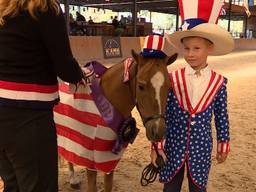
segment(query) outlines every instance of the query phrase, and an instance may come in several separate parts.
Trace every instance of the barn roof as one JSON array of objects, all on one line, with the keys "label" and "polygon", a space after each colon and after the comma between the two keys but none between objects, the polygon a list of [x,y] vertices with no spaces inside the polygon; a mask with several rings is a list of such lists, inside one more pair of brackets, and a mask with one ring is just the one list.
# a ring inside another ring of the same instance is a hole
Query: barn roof
[{"label": "barn roof", "polygon": [[[128,12],[133,10],[134,2],[135,0],[68,0],[70,5],[75,5],[82,6],[99,8],[112,10],[116,12],[123,12],[127,11]],[[178,9],[177,10],[178,5],[177,0],[136,0],[137,3],[137,10],[147,10],[155,12],[167,13],[176,14]],[[236,5],[232,5],[231,9],[232,15],[243,15],[245,11],[243,6]],[[229,11],[229,3],[225,3],[224,8]],[[255,8],[254,6],[252,13],[254,15],[256,15]],[[66,0],[61,0],[62,4]]]}]

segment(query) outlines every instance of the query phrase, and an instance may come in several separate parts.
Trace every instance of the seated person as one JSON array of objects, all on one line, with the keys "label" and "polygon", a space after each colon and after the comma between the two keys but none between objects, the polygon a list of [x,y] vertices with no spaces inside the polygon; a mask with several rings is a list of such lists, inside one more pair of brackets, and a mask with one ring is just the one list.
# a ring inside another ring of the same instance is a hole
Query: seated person
[{"label": "seated person", "polygon": [[112,25],[113,25],[115,29],[119,27],[119,20],[118,22],[117,17],[116,15],[112,21]]},{"label": "seated person", "polygon": [[93,24],[95,22],[93,21],[91,16],[89,16],[88,24]]},{"label": "seated person", "polygon": [[85,22],[86,20],[84,16],[77,11],[76,14],[76,21],[80,22],[79,21]]}]

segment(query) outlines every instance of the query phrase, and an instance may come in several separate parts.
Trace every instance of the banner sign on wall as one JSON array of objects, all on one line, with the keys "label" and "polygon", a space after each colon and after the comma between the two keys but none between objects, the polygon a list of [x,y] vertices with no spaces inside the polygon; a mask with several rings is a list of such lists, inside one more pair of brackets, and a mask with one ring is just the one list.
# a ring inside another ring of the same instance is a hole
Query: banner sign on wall
[{"label": "banner sign on wall", "polygon": [[105,59],[114,58],[122,57],[121,45],[120,38],[121,37],[113,37],[103,36],[102,39],[102,44],[104,56]]}]

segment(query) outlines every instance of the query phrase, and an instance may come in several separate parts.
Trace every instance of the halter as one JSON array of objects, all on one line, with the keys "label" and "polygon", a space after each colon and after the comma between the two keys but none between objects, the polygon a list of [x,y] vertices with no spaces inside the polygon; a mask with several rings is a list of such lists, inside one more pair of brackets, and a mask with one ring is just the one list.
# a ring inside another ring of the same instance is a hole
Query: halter
[{"label": "halter", "polygon": [[[142,119],[144,126],[148,123],[146,122],[148,122],[155,119],[161,119],[159,118],[165,119],[165,116],[162,114],[156,114],[158,115],[154,115],[147,117],[142,118]],[[138,108],[138,105],[135,106]]]}]

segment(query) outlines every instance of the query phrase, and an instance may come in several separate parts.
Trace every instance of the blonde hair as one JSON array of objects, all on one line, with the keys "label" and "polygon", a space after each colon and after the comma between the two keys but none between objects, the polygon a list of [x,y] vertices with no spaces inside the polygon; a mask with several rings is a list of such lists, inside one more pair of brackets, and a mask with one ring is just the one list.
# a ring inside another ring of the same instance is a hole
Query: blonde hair
[{"label": "blonde hair", "polygon": [[36,15],[36,11],[46,12],[50,7],[56,14],[59,14],[60,12],[59,3],[58,5],[58,0],[0,0],[0,26],[3,25],[4,25],[6,17],[14,17],[20,14],[22,11],[27,10],[31,16],[35,19],[37,18]]},{"label": "blonde hair", "polygon": [[184,39],[195,38],[200,38],[204,40],[207,44],[208,45],[213,45],[214,43],[208,39],[203,37],[197,36],[190,36],[188,37],[182,38],[181,41],[183,44]]}]

